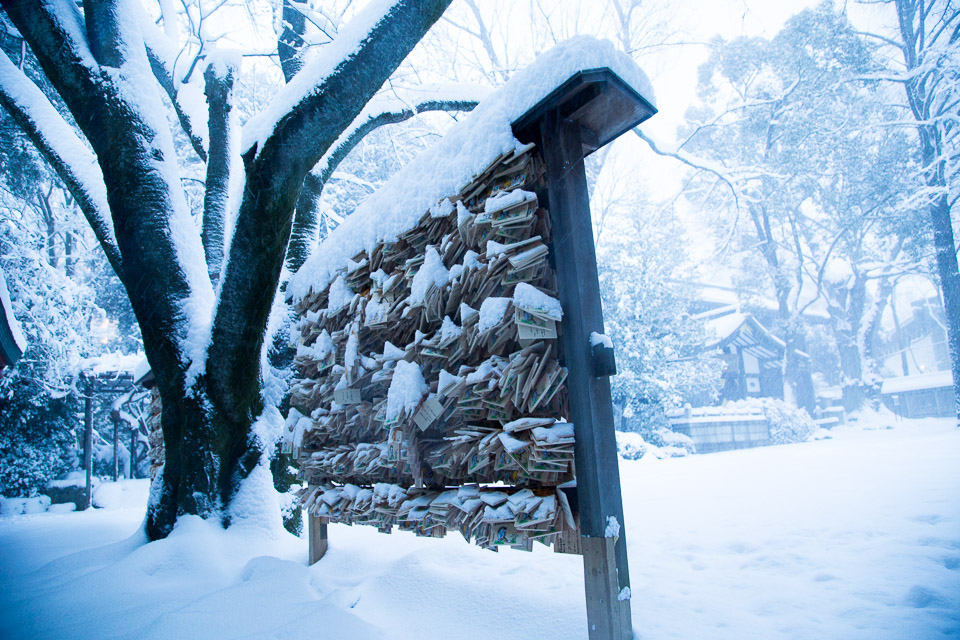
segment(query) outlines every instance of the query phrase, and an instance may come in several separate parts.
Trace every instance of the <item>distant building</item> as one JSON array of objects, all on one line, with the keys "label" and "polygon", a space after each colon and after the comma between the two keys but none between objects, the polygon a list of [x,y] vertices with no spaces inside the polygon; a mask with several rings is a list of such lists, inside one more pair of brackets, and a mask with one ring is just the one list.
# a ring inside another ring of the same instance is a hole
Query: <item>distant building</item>
[{"label": "distant building", "polygon": [[[942,305],[937,297],[912,301],[908,315],[901,319],[896,313],[892,313],[893,327],[888,326],[889,336],[886,340],[878,340],[877,351],[887,371],[894,375],[908,376],[946,370],[950,370],[950,358],[946,332],[946,322]],[[895,308],[891,307],[891,311],[896,312]]]},{"label": "distant building", "polygon": [[752,315],[736,312],[708,320],[707,327],[717,337],[706,345],[707,350],[717,349],[721,351],[724,362],[722,399],[736,400],[752,397],[783,397],[783,384],[782,367],[785,343],[773,335]]},{"label": "distant building", "polygon": [[956,417],[956,409],[952,373],[948,370],[931,373],[894,378],[884,380],[881,387],[881,398],[885,406],[899,415],[909,418],[942,417]]},{"label": "distant building", "polygon": [[[733,305],[701,314],[709,337],[703,348],[710,350],[719,350],[725,363],[722,378],[721,400],[737,400],[754,397],[784,398],[783,361],[787,343],[772,333],[752,314],[742,313]],[[796,351],[802,362],[809,363],[809,356],[801,351]]]}]

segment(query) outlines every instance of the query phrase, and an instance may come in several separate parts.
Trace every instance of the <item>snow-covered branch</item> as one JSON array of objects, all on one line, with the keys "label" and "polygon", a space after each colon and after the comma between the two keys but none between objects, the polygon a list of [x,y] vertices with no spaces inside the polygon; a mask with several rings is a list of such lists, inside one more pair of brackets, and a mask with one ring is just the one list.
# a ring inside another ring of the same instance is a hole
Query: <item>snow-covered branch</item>
[{"label": "snow-covered branch", "polygon": [[695,169],[713,174],[728,187],[738,208],[740,204],[739,193],[725,170],[714,163],[691,155],[681,150],[675,151],[670,151],[663,148],[655,141],[644,133],[638,127],[633,129],[634,133],[649,146],[651,150],[659,155],[673,158]]},{"label": "snow-covered branch", "polygon": [[231,191],[231,180],[241,180],[242,175],[232,175],[231,165],[236,149],[234,138],[235,118],[231,116],[236,65],[231,60],[213,60],[204,71],[205,89],[208,106],[208,127],[210,143],[210,151],[206,169],[202,229],[202,241],[210,280],[215,284],[219,278],[224,256],[224,244]]},{"label": "snow-covered branch", "polygon": [[189,101],[184,100],[176,88],[171,66],[162,58],[157,49],[148,44],[146,50],[151,69],[155,78],[171,102],[181,127],[189,140],[193,149],[203,161],[207,161],[206,138],[206,121],[202,113],[196,113],[188,107]]},{"label": "snow-covered branch", "polygon": [[122,263],[110,217],[103,177],[94,155],[36,85],[5,55],[0,55],[0,101],[54,169],[70,191],[94,232],[115,272],[122,277]]},{"label": "snow-covered branch", "polygon": [[298,202],[288,253],[287,267],[291,273],[297,272],[308,256],[317,223],[317,211],[316,202],[325,186],[345,157],[371,132],[381,126],[403,122],[419,114],[431,111],[471,111],[490,90],[486,87],[469,84],[446,84],[404,88],[396,88],[378,95],[369,102],[349,127],[342,133],[316,166],[305,183]]},{"label": "snow-covered branch", "polygon": [[371,100],[346,130],[342,133],[313,170],[326,182],[343,159],[369,132],[381,126],[405,121],[418,114],[433,111],[471,111],[489,91],[488,87],[469,84],[445,84],[393,89],[378,95]]},{"label": "snow-covered branch", "polygon": [[452,0],[378,0],[371,3],[339,31],[337,39],[322,48],[317,57],[300,70],[262,113],[246,123],[241,144],[246,184],[223,273],[206,366],[214,410],[224,413],[223,421],[243,431],[249,428],[249,411],[259,414],[260,371],[248,366],[250,362],[260,362],[268,321],[290,237],[294,211],[306,176],[354,120],[448,6]]}]

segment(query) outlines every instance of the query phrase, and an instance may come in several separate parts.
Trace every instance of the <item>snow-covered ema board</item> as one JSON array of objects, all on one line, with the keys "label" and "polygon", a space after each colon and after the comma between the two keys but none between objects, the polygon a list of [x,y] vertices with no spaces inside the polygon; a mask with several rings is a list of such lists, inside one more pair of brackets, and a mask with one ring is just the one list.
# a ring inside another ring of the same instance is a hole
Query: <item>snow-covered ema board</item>
[{"label": "snow-covered ema board", "polygon": [[575,517],[561,485],[574,479],[574,440],[558,338],[562,314],[554,271],[549,264],[550,220],[533,191],[544,175],[543,161],[532,144],[518,147],[497,159],[469,185],[424,213],[418,224],[395,240],[357,254],[329,285],[298,301],[298,379],[294,382],[286,438],[308,484],[300,499],[309,512],[330,522],[372,525],[387,533],[394,527],[437,538],[454,529],[484,548],[507,546],[529,550],[533,539],[565,551],[578,549]]}]

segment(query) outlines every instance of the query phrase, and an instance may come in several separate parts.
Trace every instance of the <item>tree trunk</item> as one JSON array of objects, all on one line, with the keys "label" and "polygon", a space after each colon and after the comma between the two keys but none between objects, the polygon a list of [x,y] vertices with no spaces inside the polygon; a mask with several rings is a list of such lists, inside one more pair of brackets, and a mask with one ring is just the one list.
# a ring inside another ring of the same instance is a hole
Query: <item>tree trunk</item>
[{"label": "tree trunk", "polygon": [[[250,429],[263,410],[260,366],[266,330],[290,236],[294,210],[305,176],[448,6],[451,0],[401,0],[369,34],[367,43],[324,80],[324,90],[315,92],[280,120],[261,148],[253,147],[244,154],[246,184],[227,261],[221,277],[221,292],[204,374],[195,384],[193,394],[172,394],[169,421],[183,425],[179,451],[167,451],[167,460],[176,455],[181,461],[172,470],[168,461],[163,473],[164,501],[151,511],[154,531],[164,534],[171,529],[179,513],[211,513],[217,509],[225,527],[230,524],[230,504],[240,485],[260,461],[265,444]],[[168,401],[161,388],[164,406],[164,439],[167,443]],[[189,490],[204,497],[200,502],[185,493]]]},{"label": "tree trunk", "polygon": [[929,205],[931,220],[934,231],[934,242],[937,260],[938,274],[943,297],[947,327],[947,337],[950,354],[957,422],[960,427],[960,272],[958,268],[957,251],[954,238],[947,194],[942,194]]},{"label": "tree trunk", "polygon": [[70,278],[74,278],[76,267],[76,260],[74,242],[75,244],[74,235],[72,231],[67,230],[64,234],[65,273]]},{"label": "tree trunk", "polygon": [[860,332],[866,300],[866,279],[858,272],[851,287],[841,291],[835,291],[835,297],[839,303],[830,305],[831,324],[838,350],[842,377],[843,406],[848,411],[853,411],[861,407],[865,398],[865,391],[863,383],[863,362],[860,341]]},{"label": "tree trunk", "polygon": [[[267,138],[244,153],[245,187],[228,258],[222,272],[210,264],[210,273],[221,273],[221,294],[213,313],[203,307],[214,303],[210,277],[196,257],[204,254],[200,236],[194,229],[179,180],[171,136],[164,119],[152,115],[160,103],[147,86],[130,87],[130,79],[153,75],[143,42],[122,40],[137,34],[126,31],[121,17],[127,9],[120,0],[84,3],[82,15],[73,1],[60,0],[38,3],[4,0],[5,10],[33,50],[48,79],[64,101],[95,153],[101,169],[116,243],[114,248],[103,229],[92,223],[129,295],[161,399],[165,463],[147,509],[146,532],[152,540],[168,535],[180,514],[195,514],[229,524],[231,503],[240,485],[260,461],[264,445],[251,427],[263,411],[260,370],[266,329],[290,235],[293,212],[304,178],[445,10],[452,0],[396,0],[338,65],[276,122]],[[59,160],[54,149],[35,136],[38,147],[52,161]],[[68,185],[79,201],[83,186],[77,181]],[[207,318],[213,323],[209,338],[202,329]],[[222,204],[222,193],[211,198]],[[35,124],[21,118],[22,126]]]},{"label": "tree trunk", "polygon": [[50,197],[53,190],[52,184],[50,188],[45,195],[39,188],[36,194],[37,203],[41,213],[41,218],[45,224],[45,245],[47,253],[47,261],[50,267],[57,267],[57,262],[55,241],[56,231],[56,222],[50,202]]},{"label": "tree trunk", "polygon": [[230,127],[231,97],[234,81],[234,71],[231,67],[221,71],[215,64],[211,63],[204,72],[206,98],[208,105],[208,128],[210,144],[208,155],[204,199],[202,239],[209,278],[215,285],[219,278],[224,258],[224,239],[230,184],[230,154],[232,150],[230,143]]},{"label": "tree trunk", "polygon": [[[896,0],[895,4],[902,43],[901,50],[909,77],[904,84],[907,100],[916,121],[926,185],[931,192],[937,194],[929,199],[927,206],[933,231],[938,274],[944,301],[957,422],[960,427],[960,272],[958,268],[957,249],[952,228],[947,158],[952,153],[956,153],[957,134],[954,130],[956,113],[956,79],[948,75],[938,59],[952,47],[954,56],[960,29],[957,24],[960,13],[948,6],[938,8],[913,0]],[[937,61],[932,69],[921,73],[914,72],[929,65],[932,59]],[[942,40],[949,40],[945,48]],[[946,96],[937,96],[942,90]]]}]

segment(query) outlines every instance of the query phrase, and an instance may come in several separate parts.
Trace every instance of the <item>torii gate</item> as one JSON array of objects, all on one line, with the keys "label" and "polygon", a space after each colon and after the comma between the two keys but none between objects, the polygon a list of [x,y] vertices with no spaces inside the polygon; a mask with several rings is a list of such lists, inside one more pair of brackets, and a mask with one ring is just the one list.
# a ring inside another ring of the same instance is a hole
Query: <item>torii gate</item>
[{"label": "torii gate", "polygon": [[[108,371],[97,373],[90,371],[81,372],[81,380],[83,387],[84,409],[84,465],[86,476],[86,486],[83,510],[90,508],[92,500],[92,481],[93,459],[92,453],[93,437],[93,411],[92,402],[94,393],[105,393],[114,394],[130,392],[134,387],[134,375],[128,371]],[[117,452],[118,424],[119,416],[115,416],[114,421],[114,480],[117,480]],[[134,462],[131,457],[131,469]]]}]

